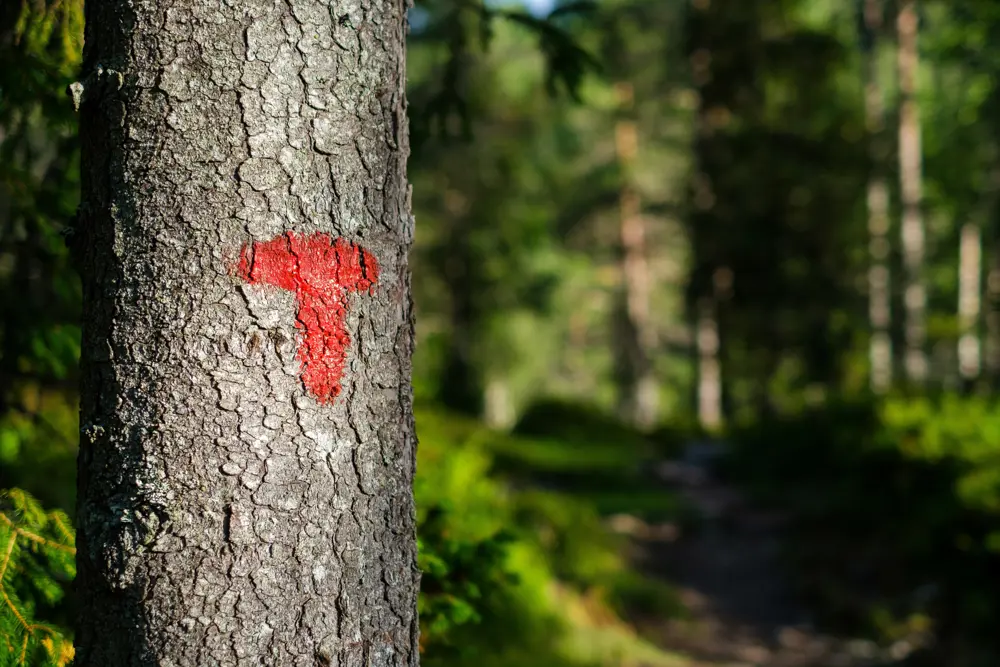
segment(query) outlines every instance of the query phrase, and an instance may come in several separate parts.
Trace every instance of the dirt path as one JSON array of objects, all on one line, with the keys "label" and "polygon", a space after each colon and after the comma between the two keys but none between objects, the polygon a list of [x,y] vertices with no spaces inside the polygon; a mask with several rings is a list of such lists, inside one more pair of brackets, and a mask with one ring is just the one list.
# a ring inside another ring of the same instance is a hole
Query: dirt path
[{"label": "dirt path", "polygon": [[651,620],[642,624],[645,635],[659,638],[663,646],[692,656],[692,667],[864,667],[892,664],[893,660],[871,643],[824,636],[813,629],[809,614],[792,599],[779,558],[783,518],[752,507],[739,493],[713,476],[710,469],[717,450],[710,444],[694,444],[689,447],[682,461],[663,462],[656,472],[666,484],[682,494],[704,519],[694,534],[671,535],[671,531],[646,531],[645,538],[639,540],[640,557],[646,570],[678,587],[691,618],[685,621]]}]

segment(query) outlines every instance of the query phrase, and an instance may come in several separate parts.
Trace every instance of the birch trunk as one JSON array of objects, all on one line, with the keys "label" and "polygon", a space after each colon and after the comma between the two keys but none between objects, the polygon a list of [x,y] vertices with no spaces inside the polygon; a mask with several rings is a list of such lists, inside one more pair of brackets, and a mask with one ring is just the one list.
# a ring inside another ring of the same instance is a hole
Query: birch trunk
[{"label": "birch trunk", "polygon": [[927,380],[928,364],[925,347],[926,339],[926,291],[923,278],[923,269],[925,250],[925,232],[922,211],[922,174],[921,129],[917,99],[918,45],[918,16],[916,0],[901,0],[897,20],[898,56],[898,70],[900,93],[899,124],[899,163],[902,212],[901,230],[905,286],[904,291],[905,320],[904,325],[905,349],[904,367],[909,381],[920,385]]},{"label": "birch trunk", "polygon": [[978,327],[981,309],[982,248],[980,230],[977,224],[969,223],[964,225],[961,230],[959,268],[959,289],[958,308],[960,336],[957,350],[960,374],[965,383],[973,383],[981,374],[981,354]]},{"label": "birch trunk", "polygon": [[418,664],[413,481],[415,447],[410,382],[412,331],[407,254],[413,233],[405,173],[408,146],[404,91],[404,0],[331,5],[317,0],[189,0],[175,4],[146,0],[88,0],[84,80],[72,88],[81,105],[83,200],[73,244],[85,289],[78,514],[79,568],[76,666],[84,667],[176,665],[407,666]]}]

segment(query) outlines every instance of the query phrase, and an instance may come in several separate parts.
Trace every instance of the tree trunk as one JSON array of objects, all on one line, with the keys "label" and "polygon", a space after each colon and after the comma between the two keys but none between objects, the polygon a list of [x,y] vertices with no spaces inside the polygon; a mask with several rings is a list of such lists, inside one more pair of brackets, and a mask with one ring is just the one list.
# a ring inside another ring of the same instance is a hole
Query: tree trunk
[{"label": "tree trunk", "polygon": [[516,424],[517,414],[509,384],[504,377],[491,377],[485,384],[483,403],[483,420],[486,425],[497,430],[506,430],[511,428]]},{"label": "tree trunk", "polygon": [[79,467],[77,666],[82,667],[177,665],[417,665],[417,574],[412,487],[415,447],[410,380],[412,329],[407,254],[413,232],[405,174],[408,147],[404,92],[404,1],[337,5],[312,0],[157,3],[151,0],[88,0],[81,116],[83,199],[73,245],[85,287]]},{"label": "tree trunk", "polygon": [[696,339],[698,354],[698,410],[699,422],[705,429],[714,430],[720,428],[723,421],[723,404],[721,364],[719,355],[720,342],[715,299],[703,299],[698,306],[698,313]]},{"label": "tree trunk", "polygon": [[925,348],[926,336],[926,292],[922,274],[925,250],[925,234],[922,212],[922,169],[921,130],[918,102],[916,98],[918,61],[918,16],[916,0],[901,0],[897,20],[898,54],[898,70],[900,94],[899,123],[899,163],[902,212],[901,230],[905,286],[904,291],[905,321],[904,326],[905,348],[904,368],[909,381],[921,385],[927,379],[928,365]]},{"label": "tree trunk", "polygon": [[959,268],[959,289],[958,308],[960,335],[957,351],[960,375],[966,386],[971,386],[981,374],[981,356],[978,329],[981,307],[982,246],[979,225],[972,223],[966,223],[961,230]]},{"label": "tree trunk", "polygon": [[625,324],[619,337],[622,350],[623,368],[620,396],[621,411],[629,422],[640,428],[651,428],[656,423],[658,406],[658,389],[651,357],[655,343],[650,311],[651,279],[646,254],[645,229],[639,196],[634,181],[635,160],[638,150],[638,131],[632,115],[634,107],[634,90],[631,84],[623,82],[616,86],[621,116],[615,127],[616,152],[623,179],[619,196],[622,290],[624,301]]},{"label": "tree trunk", "polygon": [[867,185],[867,196],[870,262],[868,277],[869,292],[870,348],[870,384],[874,393],[884,393],[890,388],[892,381],[893,359],[890,329],[891,321],[891,288],[889,262],[890,249],[889,232],[888,189],[884,172],[886,157],[884,130],[883,92],[878,77],[878,39],[883,27],[883,0],[863,0],[863,25],[862,46],[864,53],[865,99],[866,123],[870,139],[870,158],[872,172]]},{"label": "tree trunk", "polygon": [[695,405],[700,423],[706,429],[715,430],[724,423],[727,405],[726,376],[723,360],[725,352],[720,324],[723,305],[720,291],[732,274],[722,266],[725,261],[725,246],[719,243],[724,222],[718,209],[720,197],[715,177],[725,169],[725,153],[717,130],[725,126],[720,120],[727,118],[732,101],[728,88],[729,79],[718,72],[714,52],[721,31],[719,22],[734,6],[713,5],[705,0],[692,0],[687,33],[691,41],[688,50],[693,85],[699,95],[694,124],[694,173],[691,185],[691,217],[689,223],[695,266],[690,280],[688,302],[693,324],[692,337],[696,368]]}]

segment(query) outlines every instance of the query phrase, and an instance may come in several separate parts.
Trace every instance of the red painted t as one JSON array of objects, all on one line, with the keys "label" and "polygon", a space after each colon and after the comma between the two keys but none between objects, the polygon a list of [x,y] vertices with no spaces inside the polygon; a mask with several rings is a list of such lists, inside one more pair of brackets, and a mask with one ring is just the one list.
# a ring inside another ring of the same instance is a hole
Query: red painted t
[{"label": "red painted t", "polygon": [[321,403],[332,402],[339,394],[350,338],[346,325],[349,292],[373,291],[378,275],[378,265],[373,255],[365,249],[342,238],[332,240],[328,234],[316,233],[308,236],[287,232],[267,242],[254,242],[243,247],[238,270],[240,277],[252,284],[272,285],[295,293],[297,303],[296,326],[304,332],[298,347],[297,356],[302,366],[302,380],[307,390]]}]

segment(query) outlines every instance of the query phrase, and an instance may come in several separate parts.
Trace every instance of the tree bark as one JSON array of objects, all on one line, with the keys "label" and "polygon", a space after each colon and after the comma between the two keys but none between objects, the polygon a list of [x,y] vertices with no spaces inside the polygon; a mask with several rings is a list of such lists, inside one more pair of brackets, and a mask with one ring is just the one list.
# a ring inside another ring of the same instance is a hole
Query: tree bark
[{"label": "tree bark", "polygon": [[73,243],[85,290],[81,374],[81,448],[79,457],[77,666],[84,667],[175,665],[417,666],[417,580],[412,487],[415,447],[410,378],[412,327],[407,255],[413,232],[405,170],[408,146],[404,88],[404,0],[331,4],[314,0],[184,0],[88,0],[81,118],[83,198]]},{"label": "tree bark", "polygon": [[889,234],[889,196],[884,170],[886,161],[883,94],[878,75],[878,44],[883,25],[883,0],[863,0],[862,12],[865,91],[865,114],[870,143],[871,174],[867,185],[867,197],[870,265],[868,274],[869,298],[869,317],[871,336],[869,344],[870,362],[870,386],[875,393],[884,393],[891,387],[893,372],[893,359],[890,329],[891,321],[891,282],[889,264],[890,247]]},{"label": "tree bark", "polygon": [[908,380],[921,385],[927,379],[928,363],[925,349],[926,337],[926,290],[923,279],[923,269],[925,250],[925,234],[922,211],[922,164],[921,131],[918,102],[916,98],[918,62],[918,16],[916,0],[901,0],[897,20],[899,88],[900,92],[899,123],[899,165],[902,212],[901,229],[905,285],[904,290],[905,321],[904,326],[905,348],[904,366]]},{"label": "tree bark", "polygon": [[655,342],[655,332],[652,325],[650,308],[651,290],[651,278],[646,254],[645,225],[642,215],[640,198],[634,182],[634,166],[638,150],[638,129],[632,116],[634,108],[634,89],[630,83],[620,82],[616,87],[621,117],[615,125],[616,154],[623,176],[619,197],[619,226],[621,245],[621,265],[624,325],[620,334],[621,355],[624,366],[620,391],[620,410],[628,422],[640,428],[650,428],[656,423],[658,409],[658,388],[651,357]]}]

